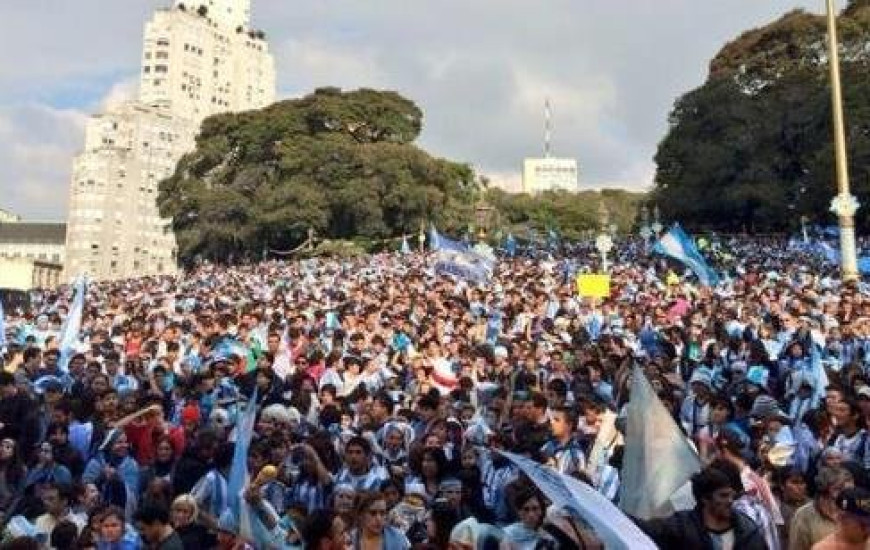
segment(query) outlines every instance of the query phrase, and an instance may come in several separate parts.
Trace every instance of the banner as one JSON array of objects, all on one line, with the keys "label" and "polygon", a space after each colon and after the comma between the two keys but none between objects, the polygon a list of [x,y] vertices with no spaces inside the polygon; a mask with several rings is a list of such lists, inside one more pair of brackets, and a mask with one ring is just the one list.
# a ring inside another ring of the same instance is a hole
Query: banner
[{"label": "banner", "polygon": [[579,274],[576,280],[577,292],[581,297],[602,298],[606,298],[610,296],[610,276],[606,274]]},{"label": "banner", "polygon": [[655,543],[646,535],[623,513],[605,497],[591,487],[572,477],[560,473],[520,455],[502,451],[497,451],[512,462],[525,473],[554,505],[565,509],[581,518],[592,527],[596,535],[608,550],[657,550]]},{"label": "banner", "polygon": [[718,275],[706,262],[704,258],[697,249],[691,239],[676,222],[668,232],[661,236],[652,248],[653,252],[667,256],[684,264],[696,274],[703,285],[714,286],[720,281]]}]

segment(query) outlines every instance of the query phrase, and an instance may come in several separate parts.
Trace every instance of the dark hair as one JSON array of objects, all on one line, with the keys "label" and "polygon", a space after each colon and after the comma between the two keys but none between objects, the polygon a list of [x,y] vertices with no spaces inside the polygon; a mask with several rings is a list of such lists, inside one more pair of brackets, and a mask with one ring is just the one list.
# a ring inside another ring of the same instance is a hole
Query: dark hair
[{"label": "dark hair", "polygon": [[692,492],[693,496],[698,504],[702,505],[703,500],[710,496],[718,490],[726,487],[730,488],[734,488],[734,483],[728,473],[716,467],[710,466],[695,474],[691,479]]},{"label": "dark hair", "polygon": [[78,536],[78,528],[74,523],[68,520],[63,520],[58,523],[51,532],[50,539],[51,546],[59,550],[68,550],[76,547]]},{"label": "dark hair", "polygon": [[300,527],[300,532],[305,548],[317,548],[320,542],[330,538],[333,524],[336,515],[334,511],[327,509],[316,509],[309,514],[302,523]]},{"label": "dark hair", "polygon": [[136,511],[134,515],[134,520],[148,525],[152,525],[156,523],[165,524],[163,525],[169,524],[169,511],[165,506],[153,504],[145,504]]},{"label": "dark hair", "polygon": [[575,408],[568,406],[561,406],[553,409],[553,413],[558,412],[564,414],[568,424],[572,427],[572,431],[576,425],[579,417],[577,410]]},{"label": "dark hair", "polygon": [[380,391],[382,392],[377,392],[374,396],[374,401],[378,402],[383,405],[390,415],[392,415],[394,410],[395,404],[392,398],[389,394],[384,391]]},{"label": "dark hair", "polygon": [[372,452],[372,448],[370,442],[365,438],[361,436],[354,436],[349,439],[345,445],[345,449],[353,445],[361,447],[363,451],[366,456],[371,456]]}]

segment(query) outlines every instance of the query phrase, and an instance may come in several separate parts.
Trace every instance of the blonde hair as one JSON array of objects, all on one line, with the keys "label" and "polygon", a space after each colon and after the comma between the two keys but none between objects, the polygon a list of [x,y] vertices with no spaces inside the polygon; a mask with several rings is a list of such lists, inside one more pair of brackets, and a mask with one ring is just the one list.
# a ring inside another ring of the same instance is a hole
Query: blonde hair
[{"label": "blonde hair", "polygon": [[188,494],[182,494],[174,499],[170,508],[173,509],[180,506],[184,506],[192,510],[192,518],[195,520],[199,512],[197,503],[195,499],[192,495]]}]

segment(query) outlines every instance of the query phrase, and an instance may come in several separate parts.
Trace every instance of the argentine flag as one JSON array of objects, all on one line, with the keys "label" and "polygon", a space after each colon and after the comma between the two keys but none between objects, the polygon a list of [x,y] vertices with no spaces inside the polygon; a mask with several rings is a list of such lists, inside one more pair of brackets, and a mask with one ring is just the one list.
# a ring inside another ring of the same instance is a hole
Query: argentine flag
[{"label": "argentine flag", "polygon": [[509,233],[506,239],[505,248],[508,255],[512,258],[516,255],[517,247],[517,243],[512,233]]},{"label": "argentine flag", "polygon": [[401,245],[401,253],[405,255],[412,253],[411,252],[410,247],[407,238],[407,236],[403,235]]},{"label": "argentine flag", "polygon": [[86,281],[84,276],[80,276],[75,283],[75,294],[72,305],[64,322],[59,338],[59,348],[61,353],[58,367],[64,373],[68,371],[68,365],[71,358],[79,344],[79,336],[81,329],[86,290]]},{"label": "argentine flag", "polygon": [[698,277],[702,284],[709,286],[715,286],[719,281],[718,275],[706,262],[690,238],[676,222],[668,232],[663,235],[653,247],[653,252],[667,256],[684,264],[692,270]]}]

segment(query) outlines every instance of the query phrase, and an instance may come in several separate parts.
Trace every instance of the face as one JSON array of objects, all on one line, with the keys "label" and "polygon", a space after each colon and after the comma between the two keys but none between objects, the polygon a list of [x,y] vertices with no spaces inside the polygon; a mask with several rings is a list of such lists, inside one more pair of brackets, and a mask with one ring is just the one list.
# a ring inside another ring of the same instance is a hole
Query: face
[{"label": "face", "polygon": [[384,499],[373,501],[366,510],[364,510],[361,520],[363,530],[372,535],[376,535],[382,533],[386,524],[387,504]]},{"label": "face", "polygon": [[92,510],[99,504],[100,500],[100,490],[94,483],[90,483],[85,486],[84,497],[84,503],[87,509]]},{"label": "face", "polygon": [[533,498],[526,501],[517,511],[520,521],[527,527],[531,529],[537,529],[541,522],[543,517],[543,508],[541,503],[537,498]]},{"label": "face", "polygon": [[396,451],[400,449],[402,444],[402,437],[401,433],[397,430],[391,430],[388,434],[386,438],[386,448],[392,451]]},{"label": "face", "polygon": [[[124,530],[124,524],[121,519],[113,515],[109,515],[102,520],[100,526],[100,532],[103,539],[107,542],[119,542],[123,536]],[[145,532],[140,529],[144,536]],[[151,540],[150,538],[146,540]]]},{"label": "face", "polygon": [[358,445],[348,445],[345,450],[345,462],[348,468],[352,471],[363,471],[368,465],[368,459],[362,447]]},{"label": "face", "polygon": [[61,516],[65,510],[66,506],[66,502],[61,497],[57,489],[48,489],[43,492],[41,499],[46,510],[50,514],[56,516]]},{"label": "face", "polygon": [[729,414],[728,408],[721,404],[714,407],[711,412],[711,421],[715,424],[722,424],[727,422]]},{"label": "face", "polygon": [[557,411],[553,413],[551,421],[551,426],[554,437],[558,438],[567,437],[572,432],[573,428],[569,422],[566,414],[562,411]]},{"label": "face", "polygon": [[194,521],[193,509],[185,504],[177,504],[172,507],[171,512],[171,517],[172,525],[176,528],[185,526],[190,524]]},{"label": "face", "polygon": [[117,456],[126,456],[129,450],[129,444],[127,438],[125,434],[120,434],[117,439],[112,446],[112,452]]},{"label": "face", "polygon": [[783,494],[786,499],[792,501],[801,501],[806,498],[807,486],[805,480],[800,476],[793,476],[788,478],[787,478],[783,486]]},{"label": "face", "polygon": [[438,464],[432,456],[427,454],[422,458],[421,465],[421,472],[424,476],[429,477],[437,475],[438,471]]},{"label": "face", "polygon": [[731,517],[731,509],[736,493],[732,487],[723,487],[717,490],[703,501],[707,511],[717,518],[722,520],[726,520]]},{"label": "face", "polygon": [[354,493],[349,491],[343,491],[335,494],[335,508],[337,513],[349,513],[353,510],[354,497]]},{"label": "face", "polygon": [[14,456],[15,450],[15,442],[11,439],[3,439],[0,443],[0,460],[6,461],[10,459]]},{"label": "face", "polygon": [[172,460],[174,454],[172,446],[169,442],[164,440],[159,443],[157,449],[156,448],[157,459],[162,462],[168,462]]}]

